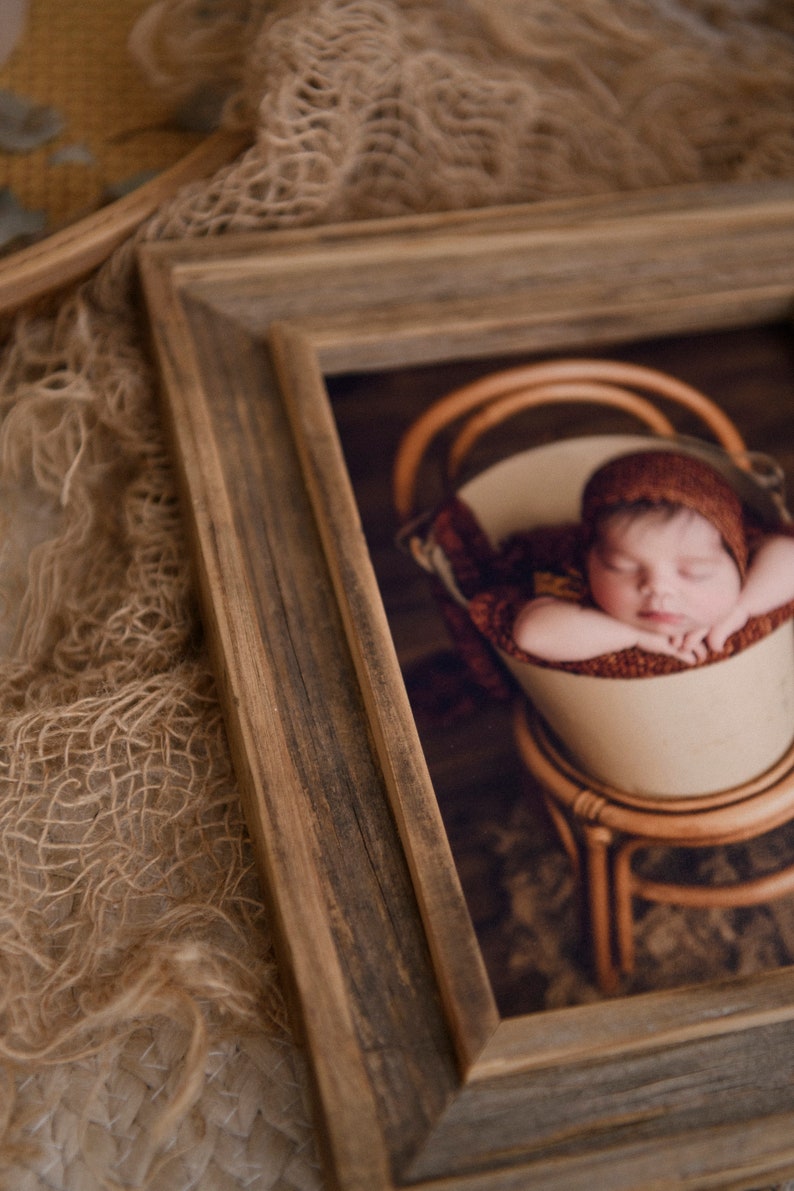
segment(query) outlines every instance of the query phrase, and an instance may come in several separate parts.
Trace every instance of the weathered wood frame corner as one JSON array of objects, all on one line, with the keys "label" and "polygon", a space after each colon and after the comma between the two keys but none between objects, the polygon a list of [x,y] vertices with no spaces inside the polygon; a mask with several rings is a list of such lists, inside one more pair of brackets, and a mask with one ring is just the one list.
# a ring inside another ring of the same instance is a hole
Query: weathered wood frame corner
[{"label": "weathered wood frame corner", "polygon": [[459,885],[402,684],[327,399],[324,375],[422,363],[585,348],[588,344],[789,318],[794,298],[794,194],[789,186],[773,184],[679,190],[149,246],[141,251],[142,278],[192,536],[205,618],[240,786],[313,1078],[329,1183],[349,1191],[381,1191],[402,1187],[447,1189],[752,1188],[794,1173],[794,971],[500,1021]]}]

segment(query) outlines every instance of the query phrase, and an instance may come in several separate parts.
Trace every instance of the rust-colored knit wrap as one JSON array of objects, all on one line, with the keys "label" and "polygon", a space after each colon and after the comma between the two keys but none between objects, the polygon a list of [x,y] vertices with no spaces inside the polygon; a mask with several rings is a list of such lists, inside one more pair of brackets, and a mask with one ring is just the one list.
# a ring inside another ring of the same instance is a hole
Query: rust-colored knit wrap
[{"label": "rust-colored knit wrap", "polygon": [[717,528],[744,578],[746,570],[748,551],[742,502],[727,480],[709,464],[696,457],[667,450],[637,452],[611,460],[594,473],[585,487],[582,499],[582,521],[586,534],[594,534],[598,519],[611,509],[640,502],[683,506],[700,514]]}]

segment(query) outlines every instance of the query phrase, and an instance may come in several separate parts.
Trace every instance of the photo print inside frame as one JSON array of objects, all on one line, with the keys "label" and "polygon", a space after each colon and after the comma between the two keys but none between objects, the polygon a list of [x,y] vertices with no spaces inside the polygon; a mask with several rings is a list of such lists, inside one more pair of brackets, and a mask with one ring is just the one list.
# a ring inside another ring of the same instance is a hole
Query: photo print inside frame
[{"label": "photo print inside frame", "polygon": [[[457,642],[439,604],[439,588],[395,542],[396,510],[391,466],[408,426],[445,393],[517,364],[512,359],[329,378],[329,391],[369,547],[421,739],[472,916],[502,1013],[509,1014],[584,1002],[604,994],[592,961],[592,925],[582,911],[579,867],[566,852],[534,773],[524,764],[516,737],[513,686],[466,664],[466,642]],[[779,324],[593,348],[586,356],[658,369],[689,384],[715,400],[752,451],[770,454],[791,477],[794,448],[789,409],[794,381],[794,340],[789,326]],[[758,892],[758,904],[689,905],[631,897],[632,967],[615,985],[626,994],[779,967],[794,960],[794,898]],[[669,846],[659,842],[637,849],[631,862],[648,881],[712,887],[741,884],[786,867],[794,858],[794,827],[786,821],[769,830],[764,820],[751,839],[726,844]],[[484,432],[463,479],[534,444],[637,433],[636,417],[580,401],[530,410]],[[724,695],[755,739],[754,710],[765,724],[775,714],[790,738],[791,700],[783,698],[792,645],[785,629],[753,677],[754,703],[748,703],[747,676],[712,668],[708,676]],[[432,510],[450,490],[445,458],[460,422],[446,428],[423,461],[418,497]],[[593,731],[614,734],[614,756],[630,748],[633,693],[620,693],[625,714],[606,706]],[[689,411],[663,398],[656,400],[682,434],[713,442],[707,428]],[[724,787],[755,777],[788,750],[777,729],[770,745],[759,744],[757,767]],[[754,762],[743,740],[721,766],[718,781]],[[675,749],[685,776],[699,764],[690,740]],[[663,726],[644,746],[653,749],[673,731]],[[570,715],[588,717],[587,692]],[[697,706],[691,702],[686,716],[697,719]],[[712,689],[695,698],[715,699]]]}]

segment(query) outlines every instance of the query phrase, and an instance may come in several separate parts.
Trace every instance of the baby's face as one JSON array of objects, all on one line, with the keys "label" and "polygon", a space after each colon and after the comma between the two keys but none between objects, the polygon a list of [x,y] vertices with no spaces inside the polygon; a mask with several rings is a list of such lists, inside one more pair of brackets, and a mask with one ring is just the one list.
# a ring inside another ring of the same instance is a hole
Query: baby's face
[{"label": "baby's face", "polygon": [[639,513],[618,512],[606,519],[587,559],[588,578],[594,602],[613,618],[636,627],[670,637],[699,629],[709,629],[735,606],[741,587],[740,572],[715,526],[698,513],[685,509],[671,513],[655,510]]}]

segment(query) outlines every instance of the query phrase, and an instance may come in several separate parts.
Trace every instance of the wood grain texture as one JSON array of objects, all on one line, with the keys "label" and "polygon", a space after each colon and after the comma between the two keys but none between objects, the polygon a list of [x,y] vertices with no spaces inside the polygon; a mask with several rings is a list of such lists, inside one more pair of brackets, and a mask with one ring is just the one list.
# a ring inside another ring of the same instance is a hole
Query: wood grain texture
[{"label": "wood grain texture", "polygon": [[246,133],[217,132],[213,134],[176,164],[122,198],[48,236],[41,241],[10,255],[0,262],[0,315],[11,313],[26,304],[58,291],[79,280],[105,261],[114,249],[134,233],[137,227],[186,184],[209,175],[243,151],[250,139]]},{"label": "wood grain texture", "polygon": [[215,664],[250,829],[279,931],[281,956],[310,1056],[330,1181],[345,1189],[618,1187],[752,1188],[794,1170],[794,1086],[790,1081],[794,974],[786,971],[748,980],[498,1021],[388,639],[321,378],[328,373],[628,341],[644,335],[785,319],[794,297],[794,200],[788,187],[772,186],[678,191],[269,234],[226,241],[150,246],[142,251],[141,266]]}]

